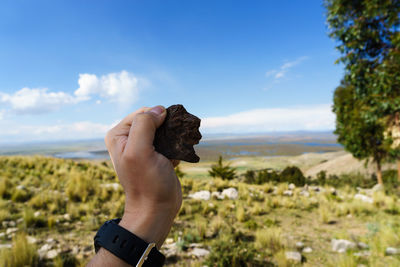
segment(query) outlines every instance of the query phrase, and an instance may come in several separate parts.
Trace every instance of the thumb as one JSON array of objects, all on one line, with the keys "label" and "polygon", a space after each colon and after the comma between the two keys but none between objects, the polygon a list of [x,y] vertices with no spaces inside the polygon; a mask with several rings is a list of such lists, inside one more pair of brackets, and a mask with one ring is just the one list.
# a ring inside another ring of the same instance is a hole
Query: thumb
[{"label": "thumb", "polygon": [[145,154],[154,150],[153,143],[156,129],[162,124],[165,119],[166,115],[166,109],[162,106],[156,106],[145,112],[135,115],[130,129],[127,143],[125,149],[124,153],[132,153],[136,155],[141,155]]}]

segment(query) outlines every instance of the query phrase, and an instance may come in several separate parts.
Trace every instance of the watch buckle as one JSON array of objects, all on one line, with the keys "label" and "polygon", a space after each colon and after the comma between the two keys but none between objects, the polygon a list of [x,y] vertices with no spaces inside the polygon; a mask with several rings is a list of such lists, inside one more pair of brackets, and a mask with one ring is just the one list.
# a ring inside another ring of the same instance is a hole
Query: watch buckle
[{"label": "watch buckle", "polygon": [[146,249],[139,260],[136,266],[137,267],[141,267],[143,264],[146,259],[147,261],[147,258],[152,249],[153,248],[155,247],[155,243],[152,243],[148,244],[148,245]]}]

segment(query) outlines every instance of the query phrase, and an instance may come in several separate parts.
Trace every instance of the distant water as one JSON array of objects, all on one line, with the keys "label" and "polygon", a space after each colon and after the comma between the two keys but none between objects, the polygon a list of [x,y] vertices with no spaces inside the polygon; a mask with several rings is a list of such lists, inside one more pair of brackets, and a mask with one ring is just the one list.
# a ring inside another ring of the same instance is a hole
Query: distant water
[{"label": "distant water", "polygon": [[79,151],[75,152],[66,152],[54,154],[53,156],[57,158],[72,159],[109,159],[109,154],[106,152],[108,151]]},{"label": "distant water", "polygon": [[[309,142],[253,142],[249,141],[251,142],[221,142],[220,145],[233,146],[238,146],[259,145],[270,145],[287,144],[291,144],[309,146],[315,147],[313,146],[337,147],[342,147],[342,145],[338,143],[329,143]],[[199,146],[215,146],[215,143],[213,142],[204,141],[199,144]]]}]

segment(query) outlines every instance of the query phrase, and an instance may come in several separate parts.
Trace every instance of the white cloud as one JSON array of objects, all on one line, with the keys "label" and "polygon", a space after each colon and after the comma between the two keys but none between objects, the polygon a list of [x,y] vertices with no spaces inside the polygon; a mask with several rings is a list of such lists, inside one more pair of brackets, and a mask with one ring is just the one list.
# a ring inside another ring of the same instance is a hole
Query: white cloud
[{"label": "white cloud", "polygon": [[[80,87],[75,91],[73,95],[63,91],[53,92],[46,88],[24,88],[12,94],[4,93],[0,92],[0,104],[3,103],[10,107],[11,110],[18,114],[37,114],[49,112],[57,110],[66,105],[71,104],[76,104],[80,102],[89,100],[93,97],[100,97],[106,100],[120,103],[123,107],[128,106],[138,99],[139,89],[138,82],[141,81],[141,85],[146,86],[149,82],[144,79],[139,79],[133,74],[126,71],[122,71],[118,73],[111,73],[98,77],[93,74],[80,74],[78,82]],[[97,99],[95,104],[102,104],[101,100]]]},{"label": "white cloud", "polygon": [[110,124],[95,123],[88,121],[81,121],[81,122],[47,125],[25,125],[9,122],[0,124],[1,129],[0,134],[0,140],[17,141],[22,142],[36,141],[75,140],[99,138],[103,138],[108,130],[115,126],[117,122]]},{"label": "white cloud", "polygon": [[297,60],[287,62],[282,65],[277,69],[270,70],[265,73],[266,77],[270,77],[273,76],[274,80],[274,81],[278,81],[280,79],[284,78],[288,71],[295,66],[298,65],[305,60],[309,58],[307,56],[303,56],[296,59]]},{"label": "white cloud", "polygon": [[49,111],[53,111],[58,109],[62,106],[67,104],[76,103],[76,99],[72,96],[66,93],[62,92],[49,92],[47,88],[23,88],[13,94],[0,93],[0,102],[10,105],[12,110],[19,114],[34,113],[32,114],[44,113]]},{"label": "white cloud", "polygon": [[138,82],[138,78],[134,75],[126,71],[122,71],[119,73],[112,73],[98,77],[93,74],[80,74],[78,82],[80,86],[74,93],[77,98],[81,100],[86,100],[90,99],[94,95],[98,95],[103,98],[126,105],[131,104],[137,100],[139,92]]},{"label": "white cloud", "polygon": [[258,109],[250,110],[221,117],[211,117],[203,119],[201,125],[201,129],[206,133],[245,133],[260,132],[283,131],[291,131],[306,130],[310,131],[329,130],[334,129],[335,123],[335,117],[331,109],[331,104],[326,104],[324,105],[320,105],[300,107],[276,108]]},{"label": "white cloud", "polygon": [[0,110],[0,120],[2,120],[4,118],[5,112],[4,110]]}]

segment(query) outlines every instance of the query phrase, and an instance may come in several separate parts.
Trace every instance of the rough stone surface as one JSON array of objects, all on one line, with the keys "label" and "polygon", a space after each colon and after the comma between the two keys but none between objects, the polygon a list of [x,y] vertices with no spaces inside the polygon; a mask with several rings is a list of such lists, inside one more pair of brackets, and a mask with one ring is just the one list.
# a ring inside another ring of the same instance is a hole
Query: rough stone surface
[{"label": "rough stone surface", "polygon": [[400,249],[399,249],[392,247],[387,247],[385,251],[386,254],[389,255],[395,255],[400,254]]},{"label": "rough stone surface", "polygon": [[207,256],[210,252],[208,250],[201,248],[195,247],[195,248],[191,250],[189,254],[194,256],[197,257],[203,257]]},{"label": "rough stone surface", "polygon": [[302,256],[299,252],[295,251],[287,251],[289,252],[285,252],[285,255],[287,260],[291,260],[297,262],[301,262],[302,258]]},{"label": "rough stone surface", "polygon": [[234,188],[231,187],[231,188],[224,189],[221,194],[223,197],[227,197],[232,200],[234,200],[238,198],[238,191]]},{"label": "rough stone surface", "polygon": [[204,191],[199,191],[192,194],[189,194],[189,198],[201,200],[209,200],[211,196],[211,193],[209,191],[203,190]]},{"label": "rough stone surface", "polygon": [[356,246],[356,244],[355,243],[348,240],[340,239],[332,239],[331,243],[333,251],[341,253],[345,253],[346,251],[350,249],[354,249]]},{"label": "rough stone surface", "polygon": [[373,198],[370,197],[362,194],[356,194],[354,197],[354,199],[357,199],[367,203],[371,203],[372,205],[373,201]]},{"label": "rough stone surface", "polygon": [[310,247],[306,247],[301,251],[304,253],[309,253],[313,252],[313,249]]},{"label": "rough stone surface", "polygon": [[199,131],[200,123],[201,120],[197,117],[187,112],[185,108],[181,105],[173,105],[167,108],[167,114],[164,122],[157,130],[155,135],[154,144],[155,150],[170,159],[181,160],[194,163],[198,162],[200,159],[195,153],[193,145],[198,144],[202,137]]}]

